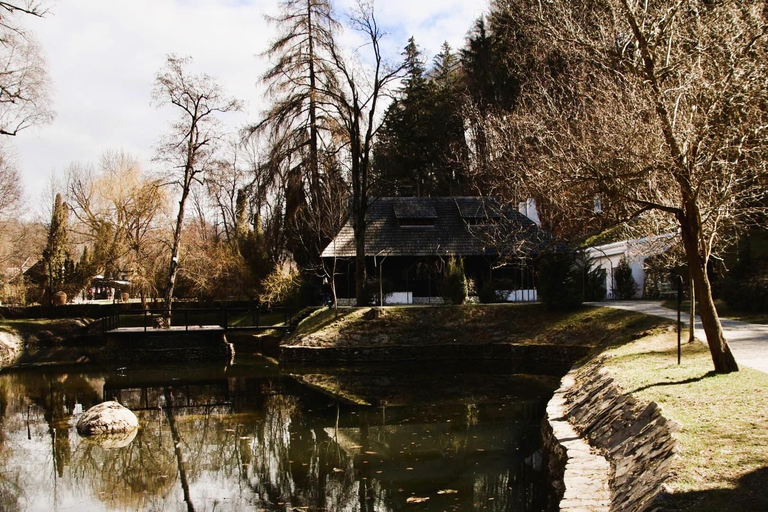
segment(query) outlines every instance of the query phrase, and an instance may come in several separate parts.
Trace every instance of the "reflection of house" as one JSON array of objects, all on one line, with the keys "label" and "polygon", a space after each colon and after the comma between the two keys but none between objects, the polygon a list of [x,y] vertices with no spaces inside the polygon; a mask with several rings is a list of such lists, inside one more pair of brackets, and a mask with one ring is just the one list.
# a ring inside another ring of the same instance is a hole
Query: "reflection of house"
[{"label": "reflection of house", "polygon": [[[473,280],[477,289],[492,281],[496,289],[507,290],[510,300],[536,300],[534,272],[528,261],[548,239],[535,223],[515,209],[506,207],[493,199],[474,197],[397,198],[371,198],[367,214],[367,227],[365,239],[367,275],[377,280],[375,288],[378,292],[379,278],[386,296],[385,303],[425,303],[440,302],[440,287],[447,261],[451,257],[462,257],[467,278]],[[351,219],[321,254],[329,271],[336,265],[335,280],[337,294],[343,304],[354,298],[355,248]]]},{"label": "reflection of house", "polygon": [[617,267],[622,258],[626,258],[632,271],[632,275],[638,287],[634,298],[642,298],[645,285],[645,274],[644,263],[648,257],[662,253],[669,249],[673,243],[675,233],[621,241],[588,248],[585,253],[593,260],[595,266],[605,270],[607,298],[614,298],[614,275]]}]

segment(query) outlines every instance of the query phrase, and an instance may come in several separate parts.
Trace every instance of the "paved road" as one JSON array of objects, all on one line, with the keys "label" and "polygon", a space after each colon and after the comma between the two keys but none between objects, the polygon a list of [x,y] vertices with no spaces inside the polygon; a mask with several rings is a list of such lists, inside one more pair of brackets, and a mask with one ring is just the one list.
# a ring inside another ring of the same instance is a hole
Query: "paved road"
[{"label": "paved road", "polygon": [[[739,365],[756,369],[768,374],[768,325],[754,324],[732,320],[721,319],[721,321],[726,339]],[[676,320],[678,312],[661,306],[661,301],[644,301],[607,301],[595,303],[586,303],[589,305],[611,307]],[[700,317],[696,316],[696,338],[706,343]],[[681,316],[684,326],[689,324],[689,315],[683,312]]]}]

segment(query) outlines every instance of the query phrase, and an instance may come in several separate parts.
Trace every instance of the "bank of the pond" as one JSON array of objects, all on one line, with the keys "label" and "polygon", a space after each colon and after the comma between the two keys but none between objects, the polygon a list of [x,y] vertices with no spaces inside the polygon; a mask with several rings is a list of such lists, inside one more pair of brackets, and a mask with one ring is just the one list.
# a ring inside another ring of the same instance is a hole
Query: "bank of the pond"
[{"label": "bank of the pond", "polygon": [[552,312],[538,304],[508,304],[429,307],[400,307],[344,309],[337,313],[331,310],[319,313],[307,319],[308,325],[300,324],[294,334],[282,342],[280,354],[281,362],[288,364],[349,364],[385,361],[442,361],[461,360],[465,361],[504,360],[518,364],[522,371],[562,375],[577,360],[609,343],[628,339],[659,324],[660,320],[637,314],[597,308],[586,308],[573,312]]},{"label": "bank of the pond", "polygon": [[[708,349],[700,343],[683,345],[682,365],[677,365],[675,333],[664,329],[630,342],[611,348],[569,371],[549,405],[544,430],[553,460],[554,472],[563,493],[562,509],[639,510],[650,507],[666,510],[768,510],[768,458],[768,375],[748,368],[729,375],[714,375]],[[602,479],[592,469],[606,463],[610,469]],[[585,438],[592,447],[588,450],[573,437]]]},{"label": "bank of the pond", "polygon": [[48,363],[59,360],[64,363],[88,362],[91,358],[87,353],[93,352],[90,347],[97,338],[97,334],[93,327],[93,320],[86,318],[69,318],[65,319],[7,319],[0,321],[0,368],[15,364],[38,361],[42,363]]}]

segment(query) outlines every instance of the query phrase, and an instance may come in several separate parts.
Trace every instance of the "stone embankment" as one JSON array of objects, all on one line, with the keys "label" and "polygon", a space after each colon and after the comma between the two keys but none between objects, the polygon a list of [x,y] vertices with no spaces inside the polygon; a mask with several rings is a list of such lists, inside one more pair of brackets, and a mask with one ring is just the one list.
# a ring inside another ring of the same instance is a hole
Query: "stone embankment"
[{"label": "stone embankment", "polygon": [[679,449],[673,434],[680,429],[680,425],[665,418],[656,404],[642,402],[620,388],[608,371],[601,367],[604,359],[600,358],[574,368],[561,380],[561,385],[548,405],[544,426],[545,444],[550,455],[550,466],[557,491],[562,494],[561,510],[644,510],[657,505],[664,492],[664,482],[671,474],[671,467]]},{"label": "stone embankment", "polygon": [[0,369],[15,362],[21,352],[23,345],[23,340],[16,333],[0,331]]}]

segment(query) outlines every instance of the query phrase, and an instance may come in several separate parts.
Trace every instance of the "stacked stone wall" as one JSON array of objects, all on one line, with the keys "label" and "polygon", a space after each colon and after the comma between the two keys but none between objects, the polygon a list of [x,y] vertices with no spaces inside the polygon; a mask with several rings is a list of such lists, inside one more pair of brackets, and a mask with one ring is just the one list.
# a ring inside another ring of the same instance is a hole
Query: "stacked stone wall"
[{"label": "stacked stone wall", "polygon": [[[673,434],[680,428],[679,424],[664,417],[656,403],[643,402],[621,388],[603,366],[604,359],[599,359],[575,368],[564,377],[558,390],[549,404],[543,430],[557,490],[562,494],[561,510],[645,510],[654,507],[664,492],[664,482],[669,478],[679,446]],[[599,468],[607,463],[606,472],[601,476]],[[605,486],[609,489],[609,499],[605,500]]]}]

